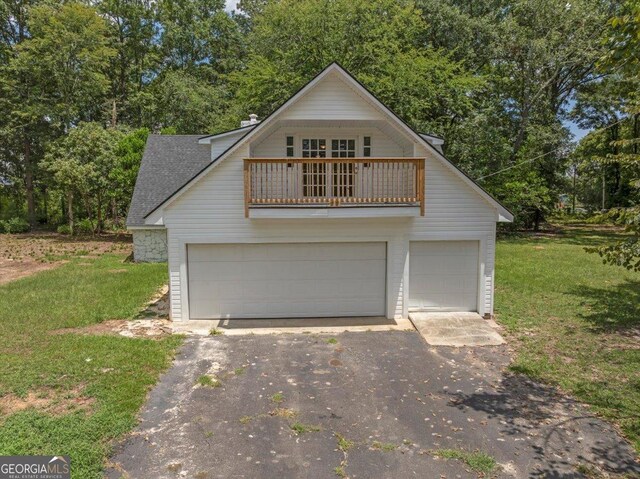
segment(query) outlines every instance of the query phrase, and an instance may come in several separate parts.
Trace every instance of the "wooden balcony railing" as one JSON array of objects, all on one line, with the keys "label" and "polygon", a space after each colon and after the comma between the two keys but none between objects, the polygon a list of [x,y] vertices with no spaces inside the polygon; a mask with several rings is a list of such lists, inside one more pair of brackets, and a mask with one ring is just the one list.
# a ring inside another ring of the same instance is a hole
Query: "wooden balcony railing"
[{"label": "wooden balcony railing", "polygon": [[420,206],[420,215],[424,215],[424,158],[246,158],[244,162],[245,202],[245,216],[249,217],[249,207],[280,207],[305,206],[309,207],[400,206]]}]

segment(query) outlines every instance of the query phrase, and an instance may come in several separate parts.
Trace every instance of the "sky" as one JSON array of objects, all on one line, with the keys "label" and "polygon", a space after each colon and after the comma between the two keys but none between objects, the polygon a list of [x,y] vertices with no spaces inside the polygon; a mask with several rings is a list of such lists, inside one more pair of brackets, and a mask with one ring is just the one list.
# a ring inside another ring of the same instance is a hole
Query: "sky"
[{"label": "sky", "polygon": [[225,0],[226,5],[225,8],[226,11],[230,12],[237,9],[236,5],[238,2],[238,0]]},{"label": "sky", "polygon": [[582,129],[577,125],[575,123],[568,121],[564,121],[564,125],[569,128],[571,132],[574,136],[574,141],[578,141],[586,135],[590,130],[586,130]]}]

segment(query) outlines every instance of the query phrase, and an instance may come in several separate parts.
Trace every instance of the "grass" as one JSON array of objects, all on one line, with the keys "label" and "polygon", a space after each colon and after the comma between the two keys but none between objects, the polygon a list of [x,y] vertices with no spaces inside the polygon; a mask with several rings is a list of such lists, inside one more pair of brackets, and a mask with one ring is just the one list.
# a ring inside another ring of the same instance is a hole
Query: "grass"
[{"label": "grass", "polygon": [[213,336],[222,335],[225,333],[221,330],[216,328],[212,328],[209,333],[209,335]]},{"label": "grass", "polygon": [[290,425],[290,429],[294,431],[298,435],[300,435],[311,432],[318,432],[323,429],[319,426],[296,422]]},{"label": "grass", "polygon": [[240,418],[239,421],[241,424],[245,425],[251,422],[254,418],[252,416],[248,416],[248,415]]},{"label": "grass", "polygon": [[446,459],[453,459],[461,461],[474,471],[483,474],[489,474],[496,468],[497,464],[494,458],[485,453],[476,451],[474,452],[467,451],[460,449],[440,449],[432,451],[432,455]]},{"label": "grass", "polygon": [[377,441],[373,441],[371,445],[372,449],[380,450],[386,452],[390,452],[396,450],[399,446],[393,443],[385,443]]},{"label": "grass", "polygon": [[346,452],[350,449],[355,445],[355,442],[347,439],[339,433],[335,433],[334,436],[336,437],[337,441],[338,447],[342,452]]},{"label": "grass", "polygon": [[341,478],[346,478],[347,476],[345,469],[343,466],[338,466],[334,468],[334,471],[335,475]]},{"label": "grass", "polygon": [[[110,453],[110,443],[136,426],[136,413],[144,402],[146,393],[167,366],[181,339],[177,337],[155,340],[67,333],[51,334],[52,330],[82,327],[108,320],[133,318],[155,291],[167,280],[166,265],[122,263],[124,255],[105,255],[94,259],[71,259],[68,264],[0,286],[0,397],[11,394],[24,398],[30,393],[52,391],[61,397],[78,390],[94,401],[91,410],[54,414],[31,408],[11,414],[0,411],[0,455],[32,455],[37,454],[68,455],[72,458],[74,477],[102,478],[103,459]],[[118,274],[109,274],[114,269],[127,270]]]},{"label": "grass", "polygon": [[277,404],[282,403],[284,400],[284,396],[282,393],[278,392],[278,393],[273,394],[270,398],[271,401]]},{"label": "grass", "polygon": [[203,387],[219,387],[223,384],[219,380],[208,375],[201,375],[197,380],[197,384],[198,384]]},{"label": "grass", "polygon": [[328,338],[326,341],[326,343],[331,344],[337,344],[337,342],[338,342],[336,338]]},{"label": "grass", "polygon": [[269,416],[276,417],[280,417],[290,419],[295,418],[298,414],[298,412],[294,410],[287,408],[277,408],[269,412]]},{"label": "grass", "polygon": [[618,424],[626,436],[640,453],[640,347],[640,275],[615,266],[603,265],[598,255],[585,252],[585,247],[599,246],[621,237],[621,233],[606,229],[572,227],[562,228],[558,234],[537,237],[527,236],[500,240],[497,247],[495,308],[498,322],[503,325],[516,352],[512,370],[560,387],[591,407],[594,412]]}]

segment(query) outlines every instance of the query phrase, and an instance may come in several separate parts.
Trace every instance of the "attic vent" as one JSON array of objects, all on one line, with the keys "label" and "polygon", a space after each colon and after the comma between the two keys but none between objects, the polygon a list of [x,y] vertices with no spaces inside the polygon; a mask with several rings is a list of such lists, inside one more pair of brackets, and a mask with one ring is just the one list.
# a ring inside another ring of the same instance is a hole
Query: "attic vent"
[{"label": "attic vent", "polygon": [[257,118],[258,118],[256,114],[250,114],[249,117],[251,119],[247,120],[241,121],[241,127],[245,127],[247,126],[254,125],[260,122]]}]

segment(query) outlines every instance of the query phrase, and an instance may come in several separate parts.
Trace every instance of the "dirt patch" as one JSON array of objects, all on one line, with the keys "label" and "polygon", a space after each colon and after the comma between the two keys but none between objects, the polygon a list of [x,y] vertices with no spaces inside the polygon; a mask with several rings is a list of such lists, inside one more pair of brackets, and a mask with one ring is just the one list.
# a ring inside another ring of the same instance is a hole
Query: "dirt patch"
[{"label": "dirt patch", "polygon": [[95,399],[84,395],[84,384],[71,390],[64,391],[60,391],[49,388],[45,388],[34,391],[29,391],[25,397],[20,397],[14,394],[8,394],[0,397],[0,414],[6,416],[22,411],[30,409],[34,409],[54,415],[64,415],[74,412],[83,411],[90,413],[93,409]]},{"label": "dirt patch", "polygon": [[39,232],[41,233],[11,234],[0,234],[0,284],[4,284],[17,279],[22,278],[41,271],[51,269],[63,264],[72,257],[79,257],[94,258],[106,253],[129,254],[132,250],[130,234],[108,234],[91,237],[73,237],[50,232]]},{"label": "dirt patch", "polygon": [[137,318],[133,320],[109,320],[83,327],[75,328],[67,328],[51,331],[50,334],[67,334],[71,333],[85,335],[118,335],[127,337],[131,337],[159,339],[172,334],[171,320],[169,322],[169,309],[168,286],[165,285],[156,293],[148,305],[139,313]]},{"label": "dirt patch", "polygon": [[140,337],[158,339],[172,334],[171,321],[163,319],[152,319],[120,320],[110,320],[84,327],[59,329],[49,332],[54,335],[65,334],[96,335],[118,335],[128,337]]},{"label": "dirt patch", "polygon": [[48,270],[56,267],[65,262],[51,263],[30,260],[22,261],[3,258],[0,258],[0,285],[25,277],[38,272]]}]

